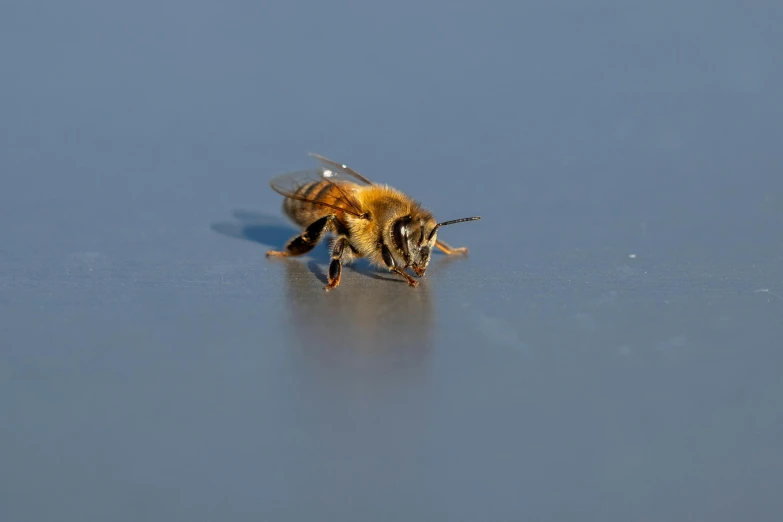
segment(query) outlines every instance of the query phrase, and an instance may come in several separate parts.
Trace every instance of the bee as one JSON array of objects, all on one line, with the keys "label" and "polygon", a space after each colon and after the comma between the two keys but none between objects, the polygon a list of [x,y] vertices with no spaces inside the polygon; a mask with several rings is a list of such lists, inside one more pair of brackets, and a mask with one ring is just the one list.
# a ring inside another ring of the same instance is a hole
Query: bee
[{"label": "bee", "polygon": [[327,235],[335,236],[330,246],[331,254],[326,290],[335,289],[340,283],[343,263],[350,263],[357,258],[367,258],[372,265],[384,268],[404,279],[413,288],[419,284],[405,270],[411,268],[417,277],[424,277],[432,252],[436,247],[448,255],[467,254],[467,248],[453,248],[437,238],[438,230],[443,226],[480,219],[473,217],[437,222],[431,212],[405,194],[387,185],[374,183],[349,167],[315,154],[310,154],[320,161],[320,168],[281,174],[270,181],[271,188],[284,197],[283,212],[304,231],[291,239],[283,251],[268,250],[266,257],[299,256],[308,253]]}]

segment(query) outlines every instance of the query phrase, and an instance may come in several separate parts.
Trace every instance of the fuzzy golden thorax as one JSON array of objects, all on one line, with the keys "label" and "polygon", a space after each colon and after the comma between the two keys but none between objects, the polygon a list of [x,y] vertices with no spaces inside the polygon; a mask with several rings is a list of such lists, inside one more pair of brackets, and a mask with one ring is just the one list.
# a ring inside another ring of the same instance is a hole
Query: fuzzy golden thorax
[{"label": "fuzzy golden thorax", "polygon": [[396,265],[401,268],[410,266],[419,275],[423,275],[429,262],[436,238],[430,234],[436,227],[436,222],[432,214],[404,193],[386,185],[375,185],[356,190],[353,195],[367,211],[369,219],[353,220],[351,231],[352,243],[356,245],[357,250],[379,265],[384,266],[388,263],[383,260],[381,246],[385,244]]}]

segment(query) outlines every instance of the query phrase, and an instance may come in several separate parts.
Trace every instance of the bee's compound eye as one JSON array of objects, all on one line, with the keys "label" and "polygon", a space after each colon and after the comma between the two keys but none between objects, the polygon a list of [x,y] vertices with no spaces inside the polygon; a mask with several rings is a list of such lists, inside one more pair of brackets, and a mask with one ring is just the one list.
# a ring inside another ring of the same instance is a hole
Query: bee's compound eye
[{"label": "bee's compound eye", "polygon": [[405,220],[402,219],[395,222],[393,226],[393,238],[396,246],[403,251],[404,254],[407,260],[409,256],[407,229]]}]

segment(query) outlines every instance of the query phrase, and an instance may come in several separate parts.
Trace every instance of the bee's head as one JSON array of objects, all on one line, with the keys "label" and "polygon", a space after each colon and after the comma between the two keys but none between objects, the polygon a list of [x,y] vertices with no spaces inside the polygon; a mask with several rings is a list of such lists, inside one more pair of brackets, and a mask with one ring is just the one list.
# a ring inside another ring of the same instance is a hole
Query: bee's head
[{"label": "bee's head", "polygon": [[437,240],[437,232],[439,227],[446,225],[464,221],[474,220],[480,218],[468,218],[440,223],[437,223],[431,214],[427,213],[414,217],[409,215],[396,220],[392,227],[392,237],[395,246],[404,258],[406,267],[411,267],[419,277],[424,276]]},{"label": "bee's head", "polygon": [[409,215],[396,220],[392,227],[392,237],[395,246],[402,255],[405,261],[404,266],[413,268],[418,276],[423,276],[429,263],[432,250],[436,241],[436,234],[429,233],[437,228],[436,220],[431,216],[427,215],[415,218]]}]

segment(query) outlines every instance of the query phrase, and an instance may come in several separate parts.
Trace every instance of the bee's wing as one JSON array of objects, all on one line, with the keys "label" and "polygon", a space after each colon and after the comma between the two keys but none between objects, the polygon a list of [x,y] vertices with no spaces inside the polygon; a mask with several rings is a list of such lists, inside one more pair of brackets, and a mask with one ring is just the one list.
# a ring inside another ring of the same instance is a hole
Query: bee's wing
[{"label": "bee's wing", "polygon": [[[359,203],[351,193],[351,185],[358,185],[353,180],[353,175],[349,181],[337,171],[337,173],[329,168],[323,167],[320,168],[290,172],[277,176],[270,181],[270,185],[274,191],[286,197],[319,206],[335,209],[359,217],[364,217],[364,212]],[[340,195],[337,199],[332,197],[327,200],[318,200],[313,196],[299,193],[299,189],[307,184],[324,181],[332,184]]]},{"label": "bee's wing", "polygon": [[331,177],[339,178],[347,180],[351,180],[362,185],[373,185],[373,182],[372,182],[354,170],[345,165],[326,158],[317,154],[311,153],[309,154],[318,159],[324,172],[331,173]]}]

